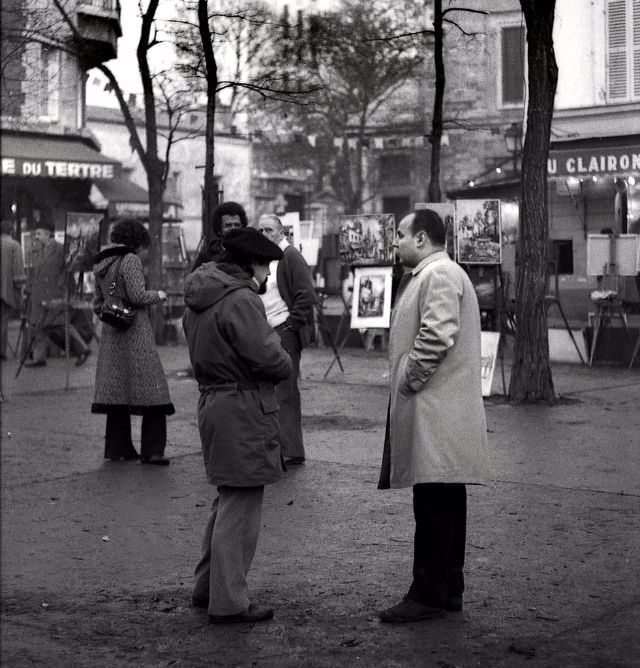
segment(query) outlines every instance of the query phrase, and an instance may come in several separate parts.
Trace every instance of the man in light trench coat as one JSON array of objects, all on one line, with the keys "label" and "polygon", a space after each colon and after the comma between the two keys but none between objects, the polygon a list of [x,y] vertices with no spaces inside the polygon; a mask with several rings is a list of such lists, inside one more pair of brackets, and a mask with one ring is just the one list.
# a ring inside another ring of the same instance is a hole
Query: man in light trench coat
[{"label": "man in light trench coat", "polygon": [[464,270],[449,257],[445,250],[445,227],[439,215],[431,210],[419,210],[400,220],[394,245],[407,273],[392,313],[389,348],[390,368],[390,405],[379,489],[412,487],[415,523],[413,580],[408,592],[401,602],[381,612],[380,620],[390,623],[404,623],[441,617],[448,611],[461,611],[464,586],[463,570],[466,539],[466,485],[486,481],[486,423],[481,390],[481,336],[479,307],[473,285]]}]

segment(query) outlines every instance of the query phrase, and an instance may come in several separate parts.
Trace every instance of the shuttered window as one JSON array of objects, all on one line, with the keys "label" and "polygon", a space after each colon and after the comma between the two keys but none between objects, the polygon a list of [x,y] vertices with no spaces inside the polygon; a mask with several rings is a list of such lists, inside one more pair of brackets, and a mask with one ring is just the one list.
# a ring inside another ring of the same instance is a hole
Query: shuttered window
[{"label": "shuttered window", "polygon": [[640,0],[609,0],[607,7],[607,53],[608,59],[607,80],[608,100],[613,101],[628,101],[640,98]]},{"label": "shuttered window", "polygon": [[500,32],[501,38],[501,73],[500,100],[501,106],[513,106],[522,105],[524,101],[525,79],[525,34],[522,26],[513,26],[503,27]]}]

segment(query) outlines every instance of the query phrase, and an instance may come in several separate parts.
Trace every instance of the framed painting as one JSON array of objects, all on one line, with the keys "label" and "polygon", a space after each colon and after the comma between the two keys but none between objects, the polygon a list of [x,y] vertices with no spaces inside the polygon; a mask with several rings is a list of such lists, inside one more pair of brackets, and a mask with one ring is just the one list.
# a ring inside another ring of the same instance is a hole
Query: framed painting
[{"label": "framed painting", "polygon": [[339,225],[338,252],[343,263],[349,265],[377,265],[392,264],[394,255],[392,246],[395,234],[395,219],[393,214],[355,214],[338,217]]},{"label": "framed painting", "polygon": [[497,265],[502,263],[500,200],[479,200],[457,200],[455,208],[455,237],[457,241],[457,261],[462,264],[482,264]]},{"label": "framed painting", "polygon": [[392,279],[393,266],[355,266],[354,271],[353,288],[351,304],[351,329],[386,328],[390,327]]}]

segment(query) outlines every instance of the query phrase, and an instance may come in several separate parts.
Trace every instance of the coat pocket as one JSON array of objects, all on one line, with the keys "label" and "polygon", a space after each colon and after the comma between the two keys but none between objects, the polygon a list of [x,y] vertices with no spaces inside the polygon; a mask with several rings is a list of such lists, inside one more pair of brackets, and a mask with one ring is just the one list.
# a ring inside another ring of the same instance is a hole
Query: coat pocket
[{"label": "coat pocket", "polygon": [[275,386],[271,384],[265,385],[261,384],[259,387],[259,395],[261,408],[264,414],[268,414],[276,412],[279,410],[279,405],[276,397]]}]

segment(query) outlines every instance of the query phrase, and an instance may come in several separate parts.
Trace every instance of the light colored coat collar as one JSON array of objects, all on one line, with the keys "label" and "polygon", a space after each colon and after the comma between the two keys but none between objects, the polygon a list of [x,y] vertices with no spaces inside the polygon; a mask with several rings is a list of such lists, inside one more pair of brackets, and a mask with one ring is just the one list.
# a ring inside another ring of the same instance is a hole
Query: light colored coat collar
[{"label": "light colored coat collar", "polygon": [[428,264],[434,261],[445,258],[449,258],[449,257],[445,250],[437,250],[432,253],[428,256],[423,259],[412,269],[410,273],[415,276],[417,274]]}]

